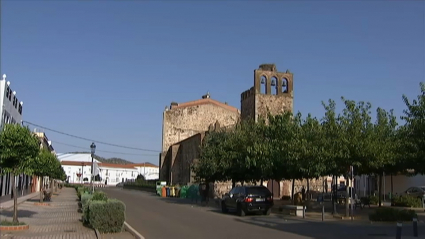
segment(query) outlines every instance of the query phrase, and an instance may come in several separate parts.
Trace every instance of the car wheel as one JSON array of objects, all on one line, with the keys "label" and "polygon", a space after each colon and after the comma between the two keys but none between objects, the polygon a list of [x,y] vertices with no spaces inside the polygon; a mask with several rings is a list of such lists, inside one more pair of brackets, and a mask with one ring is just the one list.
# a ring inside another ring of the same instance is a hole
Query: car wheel
[{"label": "car wheel", "polygon": [[228,210],[223,200],[221,203],[222,213],[228,213]]},{"label": "car wheel", "polygon": [[263,212],[264,215],[270,215],[271,213],[271,208],[268,209]]},{"label": "car wheel", "polygon": [[237,213],[240,217],[244,217],[245,216],[245,212],[242,208],[241,204],[238,204],[237,207]]}]

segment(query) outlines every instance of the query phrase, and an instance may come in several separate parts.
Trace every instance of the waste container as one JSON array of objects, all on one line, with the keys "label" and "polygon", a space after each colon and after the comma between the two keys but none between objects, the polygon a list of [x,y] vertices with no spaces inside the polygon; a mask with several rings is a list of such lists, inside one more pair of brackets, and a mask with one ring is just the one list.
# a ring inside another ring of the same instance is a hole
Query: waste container
[{"label": "waste container", "polygon": [[166,186],[166,182],[164,181],[157,181],[156,184],[156,190],[158,195],[161,196],[162,194],[162,187],[165,186]]},{"label": "waste container", "polygon": [[171,187],[170,190],[170,197],[175,197],[175,187]]},{"label": "waste container", "polygon": [[168,187],[166,187],[166,197],[170,197],[170,188]]},{"label": "waste container", "polygon": [[161,189],[161,197],[166,197],[166,188],[164,185]]},{"label": "waste container", "polygon": [[187,194],[188,186],[184,185],[186,186],[183,186],[180,190],[180,198],[187,198]]}]

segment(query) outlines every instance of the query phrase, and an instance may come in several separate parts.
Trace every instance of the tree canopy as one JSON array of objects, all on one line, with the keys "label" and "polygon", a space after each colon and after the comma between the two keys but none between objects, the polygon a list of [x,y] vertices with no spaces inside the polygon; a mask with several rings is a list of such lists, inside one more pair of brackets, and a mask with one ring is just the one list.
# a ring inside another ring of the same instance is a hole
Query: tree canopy
[{"label": "tree canopy", "polygon": [[376,114],[372,114],[372,105],[368,102],[348,100],[341,96],[343,109],[338,113],[336,101],[330,100],[322,103],[324,110],[324,116],[320,119],[308,114],[304,118],[301,113],[294,114],[287,112],[277,115],[270,115],[265,119],[260,119],[257,123],[250,121],[243,121],[232,130],[225,130],[208,133],[203,140],[200,157],[193,169],[197,177],[213,181],[225,181],[230,180],[244,182],[273,179],[278,180],[287,179],[318,178],[323,176],[340,175],[348,176],[351,165],[355,168],[355,174],[380,175],[384,172],[389,173],[404,173],[408,169],[415,169],[415,173],[425,173],[425,85],[421,83],[421,94],[418,99],[411,102],[403,95],[403,99],[407,107],[405,114],[402,118],[405,122],[403,126],[398,126],[397,119],[392,110],[376,108]]}]

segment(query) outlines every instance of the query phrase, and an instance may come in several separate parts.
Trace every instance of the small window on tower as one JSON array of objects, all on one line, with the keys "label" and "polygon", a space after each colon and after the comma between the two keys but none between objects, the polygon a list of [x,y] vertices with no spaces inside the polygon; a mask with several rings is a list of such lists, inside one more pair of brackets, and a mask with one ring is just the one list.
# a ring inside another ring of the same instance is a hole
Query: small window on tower
[{"label": "small window on tower", "polygon": [[260,93],[262,94],[266,94],[267,80],[268,79],[264,76],[261,77],[260,88]]},{"label": "small window on tower", "polygon": [[277,82],[278,81],[276,77],[272,77],[271,82],[271,91],[272,95],[277,95],[278,91],[278,87],[277,89],[278,85]]}]

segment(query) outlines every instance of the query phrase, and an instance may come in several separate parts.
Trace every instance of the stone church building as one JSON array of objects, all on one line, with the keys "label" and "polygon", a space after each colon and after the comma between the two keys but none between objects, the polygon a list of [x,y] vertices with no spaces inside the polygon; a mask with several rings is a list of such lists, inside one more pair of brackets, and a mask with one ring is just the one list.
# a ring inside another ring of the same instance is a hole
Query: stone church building
[{"label": "stone church building", "polygon": [[[269,111],[272,114],[279,114],[285,111],[293,112],[293,74],[288,71],[284,72],[278,72],[276,68],[275,64],[262,64],[259,68],[254,70],[254,77],[253,86],[241,94],[241,101],[240,110],[225,103],[210,98],[209,94],[205,95],[200,99],[184,103],[180,103],[172,102],[170,107],[166,107],[163,113],[162,136],[162,151],[159,156],[160,176],[160,180],[167,181],[167,184],[176,185],[185,185],[195,183],[194,176],[191,167],[199,157],[201,143],[207,131],[220,127],[232,127],[237,124],[240,120],[251,119],[257,121],[259,117],[265,117]],[[276,197],[281,197],[285,195],[290,195],[291,183],[287,181],[282,182],[266,182],[264,183]],[[217,197],[228,191],[231,187],[231,183],[215,183],[214,188]]]}]

